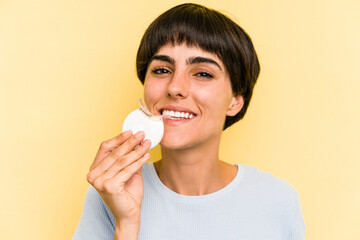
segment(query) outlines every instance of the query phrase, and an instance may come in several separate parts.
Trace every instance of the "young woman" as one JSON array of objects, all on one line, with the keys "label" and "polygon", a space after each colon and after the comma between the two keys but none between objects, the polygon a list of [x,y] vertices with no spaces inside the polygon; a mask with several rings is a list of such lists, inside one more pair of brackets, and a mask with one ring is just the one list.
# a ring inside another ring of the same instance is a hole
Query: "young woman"
[{"label": "young woman", "polygon": [[161,15],[149,26],[142,39],[137,56],[137,71],[139,79],[144,85],[144,99],[149,110],[154,114],[171,115],[164,119],[165,132],[161,144],[162,159],[154,163],[146,163],[149,158],[150,141],[146,139],[142,131],[134,134],[130,131],[124,132],[118,136],[102,143],[88,174],[87,179],[92,186],[88,190],[82,216],[73,239],[134,239],[159,240],[192,239],[196,240],[225,239],[304,239],[304,223],[296,190],[286,183],[270,174],[245,165],[231,165],[219,159],[219,147],[222,131],[243,117],[249,104],[260,69],[256,53],[250,39],[243,29],[221,13],[196,4],[182,4],[167,11]]}]

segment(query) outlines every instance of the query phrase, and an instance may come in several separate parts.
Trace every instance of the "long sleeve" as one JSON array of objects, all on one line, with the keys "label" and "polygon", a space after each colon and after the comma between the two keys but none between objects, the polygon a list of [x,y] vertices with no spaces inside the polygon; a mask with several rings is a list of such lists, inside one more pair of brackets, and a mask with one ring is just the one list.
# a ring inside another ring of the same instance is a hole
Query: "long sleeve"
[{"label": "long sleeve", "polygon": [[85,199],[82,215],[72,240],[109,240],[113,239],[114,233],[115,220],[110,210],[103,201],[101,197],[96,190],[96,189],[90,186],[87,192]]}]

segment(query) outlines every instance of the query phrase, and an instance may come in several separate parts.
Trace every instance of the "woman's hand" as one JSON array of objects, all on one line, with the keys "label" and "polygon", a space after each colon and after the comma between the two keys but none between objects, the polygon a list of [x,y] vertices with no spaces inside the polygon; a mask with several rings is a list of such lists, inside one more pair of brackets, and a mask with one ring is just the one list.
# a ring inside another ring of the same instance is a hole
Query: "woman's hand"
[{"label": "woman's hand", "polygon": [[[126,131],[118,136],[102,143],[88,174],[87,177],[88,182],[97,190],[113,214],[116,220],[116,226],[117,230],[127,228],[128,230],[133,229],[138,229],[140,226],[140,219],[141,203],[143,196],[144,189],[141,168],[151,156],[147,151],[151,144],[150,140],[143,141],[145,136],[144,132],[139,132],[132,136],[132,131]],[[143,143],[134,150],[133,149],[142,142]]]}]

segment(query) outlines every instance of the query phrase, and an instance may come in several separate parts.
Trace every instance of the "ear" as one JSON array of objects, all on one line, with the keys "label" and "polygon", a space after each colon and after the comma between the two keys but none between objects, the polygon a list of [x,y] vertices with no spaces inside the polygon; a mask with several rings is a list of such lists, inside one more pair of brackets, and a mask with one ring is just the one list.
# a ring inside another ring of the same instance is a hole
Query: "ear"
[{"label": "ear", "polygon": [[236,95],[238,96],[233,96],[227,112],[226,115],[229,116],[234,116],[239,112],[240,112],[244,104],[244,100],[242,95]]}]

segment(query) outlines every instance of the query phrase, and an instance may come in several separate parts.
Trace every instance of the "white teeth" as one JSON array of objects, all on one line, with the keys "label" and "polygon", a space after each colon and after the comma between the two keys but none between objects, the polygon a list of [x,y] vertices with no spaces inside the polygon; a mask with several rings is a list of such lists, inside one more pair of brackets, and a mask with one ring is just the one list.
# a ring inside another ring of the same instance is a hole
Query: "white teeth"
[{"label": "white teeth", "polygon": [[167,115],[173,118],[180,118],[191,119],[195,117],[195,115],[187,112],[183,112],[168,110],[163,110],[162,113],[163,116]]}]

